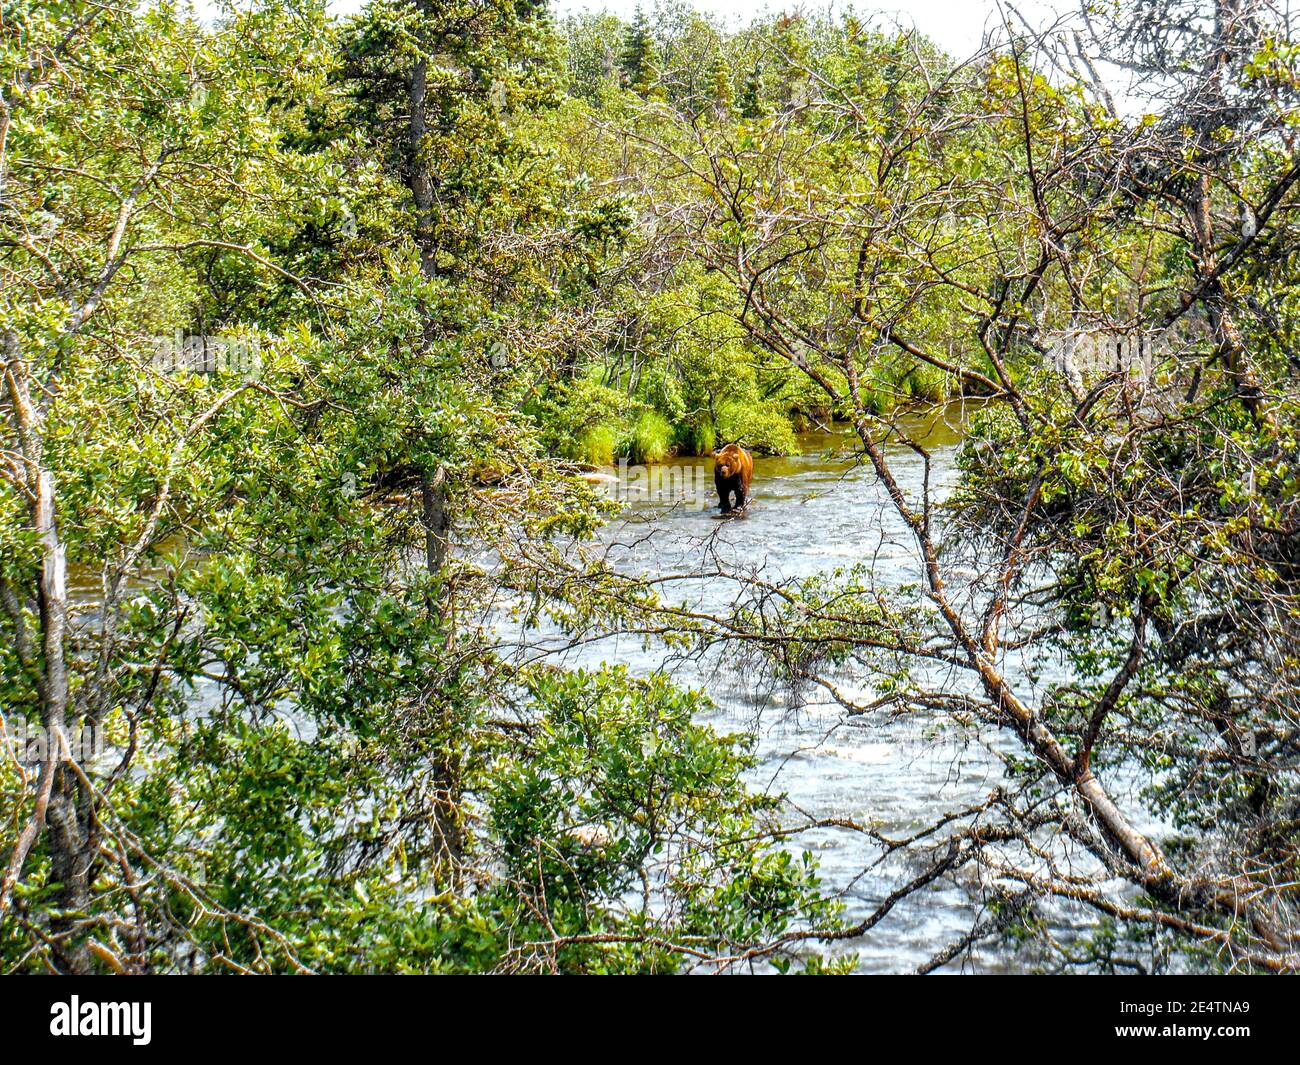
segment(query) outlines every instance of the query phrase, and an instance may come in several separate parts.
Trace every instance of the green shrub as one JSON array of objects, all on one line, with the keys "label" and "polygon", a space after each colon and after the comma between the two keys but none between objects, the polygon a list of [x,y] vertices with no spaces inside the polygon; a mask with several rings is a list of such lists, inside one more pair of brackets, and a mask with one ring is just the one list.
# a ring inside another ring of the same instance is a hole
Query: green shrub
[{"label": "green shrub", "polygon": [[561,387],[529,411],[538,421],[544,442],[552,452],[569,459],[598,465],[612,463],[620,440],[627,431],[626,409],[629,401],[623,394],[602,384],[592,376],[586,376]]},{"label": "green shrub", "polygon": [[796,433],[820,431],[830,427],[834,419],[833,410],[823,407],[808,409],[795,409],[790,411],[789,418],[793,429]]},{"label": "green shrub", "polygon": [[724,403],[717,412],[717,440],[721,443],[738,443],[748,449],[768,454],[793,454],[799,450],[793,429],[785,413],[769,405],[736,399]]},{"label": "green shrub", "polygon": [[951,393],[952,381],[950,375],[935,367],[927,365],[919,365],[908,374],[904,382],[904,391],[912,398],[934,403],[943,402]]},{"label": "green shrub", "polygon": [[709,454],[715,449],[717,441],[716,431],[711,421],[702,420],[694,423],[681,423],[676,426],[675,441],[679,454],[700,456]]},{"label": "green shrub", "polygon": [[618,436],[617,429],[608,425],[596,425],[580,433],[566,457],[594,465],[613,465]]},{"label": "green shrub", "polygon": [[673,439],[673,430],[666,418],[654,411],[645,411],[638,417],[620,450],[634,463],[652,463],[661,461],[670,455]]}]

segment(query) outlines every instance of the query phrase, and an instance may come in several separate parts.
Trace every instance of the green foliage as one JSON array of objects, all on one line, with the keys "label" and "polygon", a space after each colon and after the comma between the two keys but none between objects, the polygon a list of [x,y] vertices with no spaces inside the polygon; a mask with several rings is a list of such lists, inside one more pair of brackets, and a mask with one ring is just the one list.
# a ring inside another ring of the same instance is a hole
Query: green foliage
[{"label": "green foliage", "polygon": [[676,430],[675,444],[680,454],[694,456],[710,455],[718,445],[716,430],[711,422],[702,420],[692,424],[679,425]]},{"label": "green foliage", "polygon": [[583,430],[575,442],[574,446],[563,451],[566,456],[585,463],[595,465],[613,465],[619,440],[616,431],[609,426],[599,425]]},{"label": "green foliage", "polygon": [[643,97],[649,96],[654,92],[657,78],[654,44],[647,19],[639,7],[632,23],[626,30],[619,64],[626,83],[632,91]]},{"label": "green foliage", "polygon": [[660,462],[669,455],[672,443],[673,430],[667,420],[655,411],[645,411],[637,418],[623,446],[624,453],[633,463],[651,463]]},{"label": "green foliage", "polygon": [[[1294,382],[1300,311],[1289,137],[1295,106],[1262,133],[1242,118],[1293,99],[1297,48],[1272,38],[1216,61],[1236,110],[1208,130],[1116,118],[1010,49],[963,68],[914,35],[871,32],[852,17],[780,15],[734,31],[671,1],[633,19],[575,15],[557,29],[537,2],[377,0],[339,21],[315,1],[259,0],[204,22],[169,1],[115,8],[78,0],[12,0],[0,45],[0,344],[0,710],[6,728],[97,729],[109,749],[76,768],[60,761],[28,854],[18,832],[38,811],[34,774],[0,757],[1,865],[21,870],[0,926],[0,964],[19,971],[667,972],[748,954],[790,971],[805,939],[837,927],[839,910],[779,822],[780,799],[752,792],[753,747],[702,725],[710,704],[658,677],[526,667],[504,657],[497,624],[556,625],[570,636],[667,628],[678,647],[718,639],[641,588],[584,558],[584,543],[612,509],[572,467],[703,454],[732,441],[765,455],[797,452],[796,432],[847,415],[865,438],[891,449],[915,407],[980,394],[942,513],[927,493],[898,514],[926,548],[926,586],[879,590],[861,568],[767,589],[719,623],[750,635],[748,664],[796,698],[826,673],[861,668],[879,705],[1008,723],[1006,690],[926,696],[927,672],[1001,669],[997,640],[1068,664],[1069,676],[1034,683],[1032,723],[1012,730],[1035,751],[999,751],[1010,783],[977,819],[1000,847],[1061,831],[1093,850],[1114,842],[1077,816],[1055,822],[1039,729],[1102,774],[1123,770],[1170,829],[1166,852],[1199,877],[1170,910],[1295,882],[1294,741],[1300,463]],[[1150,377],[1052,362],[1087,315],[1121,326],[1156,321],[1167,348]],[[178,372],[153,358],[159,338],[181,334],[244,342],[257,365]],[[1069,947],[1083,963],[1113,969],[1132,951],[1166,965],[1168,941],[1115,921]],[[939,574],[958,550],[995,568],[958,586],[983,608],[971,625],[952,622]],[[1027,900],[1001,901],[1004,935],[1028,940],[1048,928]],[[852,963],[812,956],[807,971],[839,971]]]},{"label": "green foliage", "polygon": [[[648,909],[637,908],[627,918],[632,928],[650,919],[654,910],[685,908],[681,920],[688,933],[719,944],[763,941],[786,930],[799,917],[833,923],[835,910],[819,901],[812,866],[782,850],[742,842],[771,804],[746,792],[739,779],[752,760],[735,739],[723,739],[692,721],[704,709],[698,697],[677,691],[661,679],[634,681],[620,669],[596,674],[537,673],[528,679],[528,691],[538,714],[534,743],[494,765],[494,789],[487,803],[496,834],[503,842],[502,861],[521,886],[541,877],[549,887],[544,902],[551,927],[563,935],[591,935],[615,930],[592,902],[639,894]],[[560,966],[577,971],[671,970],[682,961],[647,945],[628,947],[576,947],[559,952]],[[714,836],[731,839],[720,848],[699,846],[698,840]],[[645,897],[647,869],[650,884],[663,883]]]},{"label": "green foliage", "polygon": [[612,461],[625,434],[629,404],[626,396],[588,376],[573,382],[567,386],[555,388],[549,396],[533,405],[531,411],[540,423],[544,438],[555,452],[567,458],[594,464],[608,464]]},{"label": "green foliage", "polygon": [[727,443],[738,443],[748,449],[767,454],[797,454],[798,446],[788,417],[771,406],[742,399],[734,399],[723,402],[717,411],[716,426],[717,439]]},{"label": "green foliage", "polygon": [[[318,8],[265,3],[207,27],[165,5],[109,12],[73,1],[7,8],[3,52],[6,202],[1,259],[8,372],[46,398],[37,426],[19,431],[7,391],[2,444],[48,475],[76,599],[67,728],[98,727],[109,751],[84,770],[108,798],[61,773],[53,804],[77,793],[64,837],[41,832],[14,888],[24,919],[2,922],[0,957],[6,969],[209,971],[671,971],[699,959],[681,946],[732,955],[784,930],[834,925],[811,864],[778,846],[771,801],[749,793],[744,745],[692,721],[707,706],[695,695],[621,674],[515,673],[474,619],[532,582],[540,609],[596,620],[627,606],[602,594],[599,571],[575,583],[563,544],[591,535],[606,506],[555,458],[661,460],[673,449],[678,424],[710,431],[662,361],[633,377],[574,347],[568,322],[594,295],[604,307],[632,297],[605,277],[624,268],[638,238],[636,207],[576,166],[570,130],[591,116],[560,100],[557,40],[527,6],[477,1],[447,9],[381,0],[340,25]],[[46,566],[29,490],[0,477],[0,701],[7,730],[51,720],[50,690],[29,648]],[[258,349],[255,369],[175,374],[151,361],[153,337],[177,331],[239,337]],[[5,865],[35,797],[8,757],[0,760]],[[509,580],[438,543],[450,531],[502,558]],[[410,88],[420,63],[429,74],[424,133],[412,147]],[[79,832],[90,877],[78,884],[61,875]],[[650,901],[631,898],[648,881],[659,885]],[[40,69],[42,89],[14,93]],[[437,193],[421,207],[420,180]]]}]

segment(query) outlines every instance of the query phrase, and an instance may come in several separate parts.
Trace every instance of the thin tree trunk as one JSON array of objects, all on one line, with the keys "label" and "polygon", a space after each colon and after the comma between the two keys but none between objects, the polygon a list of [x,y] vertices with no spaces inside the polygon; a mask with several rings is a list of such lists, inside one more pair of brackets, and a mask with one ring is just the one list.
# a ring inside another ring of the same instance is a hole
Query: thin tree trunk
[{"label": "thin tree trunk", "polygon": [[4,337],[5,377],[24,469],[31,525],[42,552],[37,588],[41,634],[41,711],[45,740],[35,808],[11,855],[0,896],[0,913],[6,906],[31,849],[45,828],[53,878],[58,884],[58,916],[51,920],[50,931],[60,963],[71,973],[90,973],[94,967],[86,945],[75,940],[76,917],[88,909],[94,858],[86,825],[92,816],[89,797],[81,794],[80,784],[63,765],[68,727],[69,691],[65,646],[68,620],[66,551],[58,531],[55,478],[44,462],[40,415],[34,406],[16,334],[9,330]]},{"label": "thin tree trunk", "polygon": [[[431,801],[432,843],[436,872],[442,881],[456,886],[465,846],[461,810],[463,772],[458,754],[460,746],[456,723],[445,710],[438,724],[439,737],[432,765],[434,793]],[[416,236],[422,276],[431,280],[439,276],[434,180],[427,155],[428,60],[421,55],[412,70],[408,93],[409,117],[406,179],[415,210]],[[441,619],[448,644],[454,628],[450,595],[441,579],[448,557],[451,522],[445,466],[421,472],[421,502],[425,541],[425,565],[430,584],[429,611]],[[438,323],[428,308],[422,308],[421,350],[428,352],[437,337]],[[432,15],[429,0],[415,0],[415,5],[424,18]]]},{"label": "thin tree trunk", "polygon": [[447,538],[450,526],[447,509],[445,468],[440,466],[434,474],[424,473],[421,481],[422,504],[422,516],[425,533],[425,551],[427,572],[430,577],[435,579],[445,565],[448,547]]},{"label": "thin tree trunk", "polygon": [[1229,307],[1227,296],[1220,281],[1213,277],[1218,266],[1211,212],[1210,176],[1206,172],[1197,180],[1190,207],[1192,218],[1196,260],[1201,277],[1213,278],[1204,287],[1202,295],[1217,349],[1222,356],[1229,375],[1233,379],[1243,404],[1257,422],[1276,428],[1275,415],[1265,406],[1263,390],[1253,369],[1245,343]]}]

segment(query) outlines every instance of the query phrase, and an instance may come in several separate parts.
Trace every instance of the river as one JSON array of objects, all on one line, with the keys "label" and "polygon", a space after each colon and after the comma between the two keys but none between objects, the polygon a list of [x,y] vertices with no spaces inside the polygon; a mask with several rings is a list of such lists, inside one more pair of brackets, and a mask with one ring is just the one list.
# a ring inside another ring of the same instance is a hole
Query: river
[{"label": "river", "polygon": [[[787,694],[741,669],[725,668],[717,654],[687,659],[637,635],[617,635],[560,651],[565,642],[556,632],[515,632],[519,652],[533,656],[550,641],[557,660],[575,668],[622,662],[635,672],[667,671],[681,685],[705,689],[717,707],[708,722],[721,732],[748,732],[755,737],[759,762],[750,783],[761,790],[785,795],[796,810],[817,819],[840,818],[869,823],[889,836],[908,835],[947,812],[983,799],[1002,778],[1002,754],[1016,750],[1011,736],[965,733],[946,721],[912,715],[897,721],[849,715],[818,688],[793,703]],[[916,546],[850,431],[802,434],[797,456],[755,458],[752,504],[743,518],[718,521],[709,459],[674,459],[657,475],[671,484],[705,485],[711,497],[707,511],[635,487],[624,510],[600,535],[607,559],[620,571],[654,579],[715,568],[715,560],[751,560],[764,580],[798,579],[856,563],[870,562],[874,581],[891,587],[921,581]],[[940,883],[904,901],[866,936],[841,948],[857,955],[860,972],[910,972],[985,917],[974,884]],[[920,868],[906,858],[882,860],[877,845],[853,830],[818,830],[800,835],[798,845],[816,853],[825,885],[844,897],[847,919],[862,918]],[[960,410],[951,408],[910,422],[908,434],[931,450],[931,498],[940,503],[957,481],[955,458],[960,436]],[[724,611],[739,592],[736,580],[707,576],[672,582],[663,589],[666,598],[706,611]],[[1033,960],[989,946],[949,963],[944,971],[1023,971]],[[889,460],[905,492],[918,497],[923,477],[922,458],[902,444],[888,448]],[[840,674],[836,685],[856,696],[870,696],[870,679]]]}]

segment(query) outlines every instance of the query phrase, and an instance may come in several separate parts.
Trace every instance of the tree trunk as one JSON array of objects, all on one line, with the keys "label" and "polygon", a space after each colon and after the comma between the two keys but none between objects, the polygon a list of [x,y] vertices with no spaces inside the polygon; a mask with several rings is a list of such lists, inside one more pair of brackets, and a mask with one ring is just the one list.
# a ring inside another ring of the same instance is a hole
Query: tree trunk
[{"label": "tree trunk", "polygon": [[94,851],[87,826],[93,817],[92,799],[66,765],[69,701],[69,688],[65,648],[68,619],[66,551],[58,532],[55,477],[44,464],[41,418],[31,400],[26,367],[22,360],[17,337],[11,330],[5,337],[5,382],[11,403],[27,489],[30,523],[42,551],[36,589],[41,633],[40,691],[42,724],[45,741],[34,813],[20,835],[10,860],[0,898],[0,912],[7,907],[11,891],[21,875],[28,854],[43,830],[51,861],[51,876],[57,884],[58,916],[51,920],[50,931],[59,964],[70,973],[93,972],[92,960],[84,941],[78,943],[76,921],[89,907]]},{"label": "tree trunk", "polygon": [[[458,727],[451,708],[444,708],[436,725],[439,734],[433,759],[433,790],[430,814],[435,874],[444,884],[457,885],[464,846],[461,808],[463,771],[460,764]],[[409,115],[406,178],[415,210],[416,238],[422,275],[430,280],[439,276],[434,180],[427,155],[428,60],[422,55],[412,69],[408,93]],[[421,471],[421,504],[425,543],[425,566],[430,583],[429,612],[440,618],[449,648],[454,624],[450,597],[440,579],[447,561],[451,523],[445,469],[441,464],[435,471]],[[438,323],[428,308],[422,308],[421,350],[428,352],[438,335]],[[415,0],[416,7],[425,18],[431,15],[430,0]]]},{"label": "tree trunk", "polygon": [[[1229,375],[1236,386],[1242,403],[1257,422],[1276,428],[1275,416],[1265,405],[1263,390],[1253,369],[1246,346],[1230,309],[1226,293],[1219,279],[1212,279],[1203,287],[1202,300],[1207,312],[1215,344]],[[1197,180],[1189,208],[1195,242],[1195,257],[1201,277],[1212,277],[1218,266],[1211,212],[1210,174],[1204,173]]]}]

